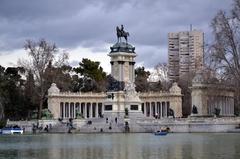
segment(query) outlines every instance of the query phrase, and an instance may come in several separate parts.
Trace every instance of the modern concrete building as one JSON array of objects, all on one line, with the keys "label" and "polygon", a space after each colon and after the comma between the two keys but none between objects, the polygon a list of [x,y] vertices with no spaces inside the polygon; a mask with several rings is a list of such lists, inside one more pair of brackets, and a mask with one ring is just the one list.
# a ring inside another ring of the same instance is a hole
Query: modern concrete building
[{"label": "modern concrete building", "polygon": [[203,58],[204,46],[203,48],[204,42],[204,36],[203,32],[202,32],[194,30],[192,31],[188,31],[173,33],[169,33],[168,36],[168,52],[169,72],[169,77],[171,81],[178,81],[178,79],[192,72],[194,73],[197,70],[203,66]]}]

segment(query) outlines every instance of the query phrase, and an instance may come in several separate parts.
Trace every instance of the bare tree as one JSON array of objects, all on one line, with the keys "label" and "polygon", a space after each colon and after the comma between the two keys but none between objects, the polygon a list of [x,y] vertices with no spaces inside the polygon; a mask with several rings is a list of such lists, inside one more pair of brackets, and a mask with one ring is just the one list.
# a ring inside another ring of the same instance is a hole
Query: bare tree
[{"label": "bare tree", "polygon": [[168,73],[169,69],[167,64],[165,63],[158,63],[154,68],[155,71],[157,76],[158,76],[158,78],[162,85],[162,89],[164,90],[168,90],[170,88],[171,84]]},{"label": "bare tree", "polygon": [[[39,89],[37,92],[39,99],[38,119],[39,118],[41,118],[41,114],[43,106],[43,103],[46,98],[47,90],[48,88],[44,86],[45,76],[45,72],[50,62],[51,64],[55,59],[56,54],[58,50],[55,44],[52,44],[43,39],[42,39],[37,42],[35,42],[31,40],[27,40],[24,46],[25,50],[27,51],[29,56],[29,60],[25,59],[20,60],[19,59],[18,64],[24,67],[28,72],[32,72],[34,75],[35,82]],[[63,53],[62,58],[61,58],[57,60],[56,65],[60,66],[62,64],[68,59],[67,53]]]},{"label": "bare tree", "polygon": [[212,21],[211,25],[213,29],[214,39],[214,43],[211,45],[210,54],[212,58],[212,62],[214,60],[216,69],[219,74],[224,77],[223,79],[227,80],[233,84],[235,85],[236,91],[236,96],[237,108],[239,108],[240,94],[239,87],[240,89],[240,26],[240,0],[234,0],[234,6],[229,14],[221,10],[217,14]]}]

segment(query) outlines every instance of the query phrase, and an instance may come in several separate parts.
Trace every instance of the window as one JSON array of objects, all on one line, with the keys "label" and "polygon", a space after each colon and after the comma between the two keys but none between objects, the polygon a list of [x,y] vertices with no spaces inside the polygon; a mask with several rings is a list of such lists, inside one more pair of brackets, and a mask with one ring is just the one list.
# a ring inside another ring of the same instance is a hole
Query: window
[{"label": "window", "polygon": [[138,110],[138,105],[131,105],[130,109],[133,110]]},{"label": "window", "polygon": [[105,105],[105,110],[107,111],[112,110],[112,105]]}]

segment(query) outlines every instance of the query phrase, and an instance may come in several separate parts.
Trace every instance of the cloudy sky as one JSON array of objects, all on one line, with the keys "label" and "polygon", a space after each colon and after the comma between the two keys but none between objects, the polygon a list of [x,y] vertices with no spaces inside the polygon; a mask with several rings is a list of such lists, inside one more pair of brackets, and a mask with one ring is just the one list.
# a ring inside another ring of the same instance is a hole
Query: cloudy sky
[{"label": "cloudy sky", "polygon": [[111,50],[108,48],[116,42],[115,26],[123,24],[126,30],[130,33],[129,42],[135,46],[138,56],[136,59],[137,65],[143,65],[147,68],[151,68],[160,62],[167,62],[167,33],[188,30],[191,23],[194,29],[202,30],[205,34],[205,43],[211,42],[211,30],[210,26],[211,20],[216,14],[219,9],[228,10],[232,7],[232,0],[37,0],[0,0],[0,64],[6,67],[16,65],[18,58],[26,58],[27,56],[23,48],[24,42],[28,39],[37,40],[43,38],[51,42],[55,42],[58,47],[69,52],[70,57],[69,62],[72,66],[76,66],[80,60],[84,57],[100,61],[105,71],[110,72],[109,58],[106,54]]}]

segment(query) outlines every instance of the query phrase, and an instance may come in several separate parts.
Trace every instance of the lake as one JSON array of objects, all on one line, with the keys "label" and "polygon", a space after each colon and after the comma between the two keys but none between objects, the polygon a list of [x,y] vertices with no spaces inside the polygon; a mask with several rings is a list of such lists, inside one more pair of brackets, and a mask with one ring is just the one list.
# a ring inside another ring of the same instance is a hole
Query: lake
[{"label": "lake", "polygon": [[4,135],[0,136],[0,159],[161,159],[236,159],[240,159],[240,134],[228,133],[173,133],[166,136],[156,136],[152,134],[145,133],[127,134],[120,133],[122,134],[50,134],[28,135]]}]

